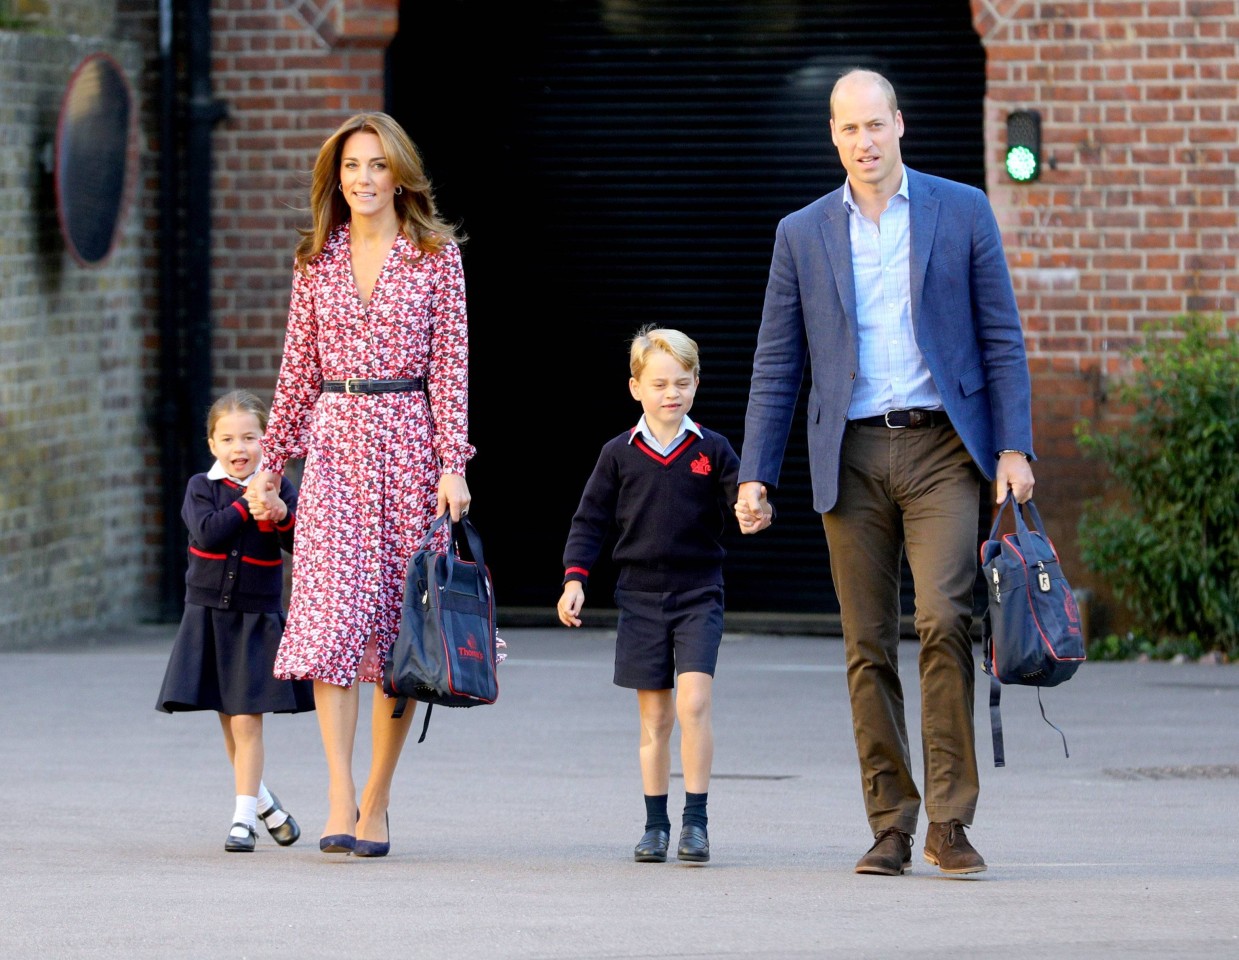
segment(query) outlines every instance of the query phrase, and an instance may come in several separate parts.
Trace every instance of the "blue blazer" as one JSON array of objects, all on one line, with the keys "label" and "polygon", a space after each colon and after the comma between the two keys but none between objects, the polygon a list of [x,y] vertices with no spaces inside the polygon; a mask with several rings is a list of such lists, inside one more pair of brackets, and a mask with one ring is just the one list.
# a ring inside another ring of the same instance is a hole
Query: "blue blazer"
[{"label": "blue blazer", "polygon": [[[915,337],[951,421],[985,478],[993,479],[998,449],[1019,449],[1032,455],[1031,388],[1019,315],[997,224],[985,194],[975,188],[908,169],[910,205],[910,297]],[[858,365],[858,327],[848,221],[842,187],[784,218],[778,225],[754,362],[738,481],[759,481],[776,488],[806,361],[811,375],[807,422],[814,510],[828,513],[837,501],[840,451]]]}]

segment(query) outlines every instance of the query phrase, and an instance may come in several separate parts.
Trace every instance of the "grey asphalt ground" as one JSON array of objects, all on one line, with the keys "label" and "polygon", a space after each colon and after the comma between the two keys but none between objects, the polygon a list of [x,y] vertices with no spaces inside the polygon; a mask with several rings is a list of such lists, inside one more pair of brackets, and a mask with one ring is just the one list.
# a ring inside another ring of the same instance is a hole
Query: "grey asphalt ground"
[{"label": "grey asphalt ground", "polygon": [[[234,790],[214,715],[164,715],[152,709],[174,628],[148,625],[53,652],[0,653],[0,794],[6,821],[0,846],[0,959],[29,958],[560,958],[1104,958],[1239,957],[1239,666],[1087,663],[1067,685],[1044,692],[1045,709],[1067,734],[1071,758],[1041,719],[1032,689],[1006,688],[1007,767],[990,765],[985,677],[978,672],[978,744],[982,765],[982,804],[970,835],[991,868],[973,879],[948,879],[921,859],[922,822],[910,874],[896,879],[854,875],[851,866],[868,845],[846,698],[841,641],[829,638],[728,633],[715,686],[716,757],[709,806],[714,861],[705,866],[631,862],[644,817],[637,763],[635,696],[611,685],[612,637],[607,630],[502,629],[512,658],[501,667],[501,697],[494,706],[436,711],[425,744],[408,743],[391,807],[392,855],[379,861],[322,855],[316,842],[325,812],[325,769],[314,715],[268,717],[266,778],[305,830],[298,845],[280,849],[263,832],[254,855],[223,852]],[[901,657],[913,730],[918,716],[915,645],[904,643]],[[364,711],[356,775],[364,776],[369,731]],[[675,829],[684,784],[671,781]]]}]

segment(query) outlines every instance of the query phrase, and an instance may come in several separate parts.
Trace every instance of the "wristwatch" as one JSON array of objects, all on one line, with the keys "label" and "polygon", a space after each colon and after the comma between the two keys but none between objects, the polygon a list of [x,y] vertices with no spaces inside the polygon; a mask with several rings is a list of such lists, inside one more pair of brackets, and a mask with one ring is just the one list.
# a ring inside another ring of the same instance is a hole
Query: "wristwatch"
[{"label": "wristwatch", "polygon": [[1013,448],[1009,449],[998,450],[996,455],[999,459],[1003,455],[1009,453],[1016,453],[1023,457],[1026,461],[1030,459],[1029,454],[1021,450]]}]

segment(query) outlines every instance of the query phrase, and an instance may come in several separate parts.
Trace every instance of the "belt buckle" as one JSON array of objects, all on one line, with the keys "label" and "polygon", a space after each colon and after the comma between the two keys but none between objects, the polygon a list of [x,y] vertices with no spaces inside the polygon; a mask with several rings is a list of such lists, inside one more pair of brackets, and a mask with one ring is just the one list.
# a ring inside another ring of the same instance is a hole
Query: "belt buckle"
[{"label": "belt buckle", "polygon": [[889,418],[890,418],[891,413],[902,411],[887,411],[883,416],[885,424],[889,429],[905,429],[911,424],[901,425],[891,423]]},{"label": "belt buckle", "polygon": [[358,390],[356,391],[352,389],[353,384],[367,382],[367,378],[347,378],[344,380],[345,394],[354,395],[361,395],[362,391]]}]

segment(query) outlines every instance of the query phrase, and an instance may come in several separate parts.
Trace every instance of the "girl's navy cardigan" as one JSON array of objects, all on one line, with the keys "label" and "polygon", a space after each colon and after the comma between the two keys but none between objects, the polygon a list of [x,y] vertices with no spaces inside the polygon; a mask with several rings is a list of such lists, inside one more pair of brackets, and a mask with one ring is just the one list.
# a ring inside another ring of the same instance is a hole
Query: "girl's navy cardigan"
[{"label": "girl's navy cardigan", "polygon": [[204,473],[193,476],[189,481],[182,510],[182,517],[189,531],[189,551],[185,602],[207,607],[257,613],[277,613],[282,611],[283,577],[282,549],[292,553],[297,497],[296,488],[285,478],[281,478],[280,496],[288,508],[288,514],[279,525],[254,520],[243,497],[246,487],[228,478],[213,481]]}]

